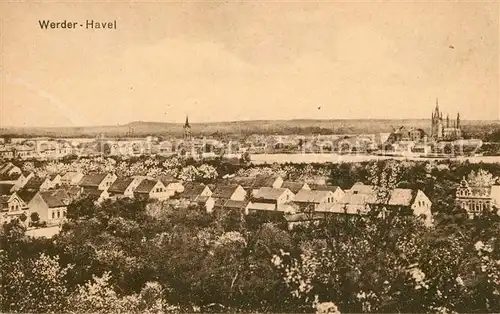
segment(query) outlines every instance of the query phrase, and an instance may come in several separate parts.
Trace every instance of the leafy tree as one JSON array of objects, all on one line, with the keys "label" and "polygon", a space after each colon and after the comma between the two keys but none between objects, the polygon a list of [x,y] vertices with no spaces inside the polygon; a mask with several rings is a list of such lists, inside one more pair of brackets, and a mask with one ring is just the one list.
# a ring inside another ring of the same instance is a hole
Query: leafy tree
[{"label": "leafy tree", "polygon": [[486,186],[488,187],[494,184],[498,180],[491,173],[487,171],[482,169],[478,169],[477,171],[472,170],[467,177],[467,180],[470,186],[475,186],[479,187]]},{"label": "leafy tree", "polygon": [[26,214],[24,213],[20,215],[19,220],[24,223],[27,219],[28,218]]},{"label": "leafy tree", "polygon": [[52,313],[63,312],[67,305],[68,292],[66,280],[65,279],[71,267],[61,268],[57,257],[51,257],[42,253],[36,258],[31,258],[27,260],[18,259],[12,260],[7,257],[5,251],[0,251],[0,259],[2,263],[2,269],[1,306],[2,312],[46,313]]}]

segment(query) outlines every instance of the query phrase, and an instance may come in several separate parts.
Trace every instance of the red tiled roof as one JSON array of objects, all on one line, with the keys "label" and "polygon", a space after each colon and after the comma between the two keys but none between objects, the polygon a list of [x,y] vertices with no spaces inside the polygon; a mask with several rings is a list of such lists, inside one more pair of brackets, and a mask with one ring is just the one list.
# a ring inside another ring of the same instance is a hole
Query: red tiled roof
[{"label": "red tiled roof", "polygon": [[249,202],[250,201],[243,201],[227,200],[225,204],[224,203],[224,208],[245,209]]},{"label": "red tiled roof", "polygon": [[10,175],[6,173],[0,174],[0,180],[8,181],[12,181],[17,180],[20,176],[21,178],[22,173],[16,173],[18,172],[11,174]]},{"label": "red tiled roof", "polygon": [[178,196],[182,198],[187,198],[189,199],[198,197],[204,190],[207,186],[203,184],[191,183],[186,183],[184,186],[184,191]]},{"label": "red tiled roof", "polygon": [[323,199],[329,195],[331,195],[331,191],[305,190],[301,190],[294,196],[293,200],[294,202],[305,203],[320,203]]},{"label": "red tiled roof", "polygon": [[7,183],[0,183],[0,195],[9,195],[11,194],[11,190],[14,185],[15,184]]},{"label": "red tiled roof", "polygon": [[18,191],[17,193],[22,200],[26,203],[29,203],[37,193],[37,191],[21,190],[22,191]]},{"label": "red tiled roof", "polygon": [[105,174],[91,174],[83,176],[78,185],[85,187],[90,187],[94,186],[96,187],[106,178],[107,174],[103,173]]},{"label": "red tiled roof", "polygon": [[305,183],[300,182],[284,181],[281,187],[282,188],[287,188],[294,193],[298,193],[304,187]]},{"label": "red tiled roof", "polygon": [[233,194],[239,186],[240,185],[234,184],[230,184],[228,185],[218,185],[216,186],[214,191],[212,197],[216,198],[229,199]]},{"label": "red tiled roof", "polygon": [[172,183],[175,183],[180,182],[179,180],[171,176],[170,176],[163,175],[158,178],[165,186],[167,186]]},{"label": "red tiled roof", "polygon": [[340,189],[340,187],[338,186],[329,185],[315,184],[309,184],[309,188],[310,186],[311,190],[326,191],[330,191],[334,192],[338,189]]},{"label": "red tiled roof", "polygon": [[266,187],[262,187],[255,193],[254,197],[255,199],[272,200],[277,200],[282,194],[286,192],[287,188],[276,188]]},{"label": "red tiled roof", "polygon": [[277,175],[259,175],[255,177],[255,184],[254,182],[255,187],[259,188],[262,187],[271,187],[278,177]]},{"label": "red tiled roof", "polygon": [[234,184],[238,184],[242,186],[243,188],[250,189],[254,188],[256,185],[256,178],[254,177],[244,177],[239,176],[231,178],[228,181]]},{"label": "red tiled roof", "polygon": [[108,190],[109,192],[120,193],[124,193],[125,191],[130,185],[133,181],[135,179],[128,177],[119,177],[121,178],[117,178],[109,188]]},{"label": "red tiled roof", "polygon": [[158,183],[158,180],[144,179],[137,187],[135,191],[133,192],[145,194],[149,194],[157,183]]},{"label": "red tiled roof", "polygon": [[97,189],[99,188],[95,187],[83,187],[82,194],[93,196],[95,196],[100,197],[103,192],[103,191]]},{"label": "red tiled roof", "polygon": [[36,177],[34,176],[28,180],[24,187],[26,189],[38,190],[42,184],[46,181],[46,178]]},{"label": "red tiled roof", "polygon": [[64,207],[68,205],[69,203],[70,198],[68,194],[63,190],[57,190],[53,191],[40,192],[39,191],[40,195],[48,206],[50,208],[60,207]]}]

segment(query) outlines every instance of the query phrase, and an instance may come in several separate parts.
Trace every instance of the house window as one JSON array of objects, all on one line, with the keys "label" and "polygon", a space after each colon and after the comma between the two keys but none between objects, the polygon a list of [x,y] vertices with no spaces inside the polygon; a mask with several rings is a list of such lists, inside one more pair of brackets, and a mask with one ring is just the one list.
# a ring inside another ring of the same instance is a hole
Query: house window
[{"label": "house window", "polygon": [[52,219],[55,219],[55,212],[52,212]]},{"label": "house window", "polygon": [[57,218],[60,218],[60,211],[57,211]]},{"label": "house window", "polygon": [[64,210],[62,214],[64,218],[65,216],[66,218],[66,212]]}]

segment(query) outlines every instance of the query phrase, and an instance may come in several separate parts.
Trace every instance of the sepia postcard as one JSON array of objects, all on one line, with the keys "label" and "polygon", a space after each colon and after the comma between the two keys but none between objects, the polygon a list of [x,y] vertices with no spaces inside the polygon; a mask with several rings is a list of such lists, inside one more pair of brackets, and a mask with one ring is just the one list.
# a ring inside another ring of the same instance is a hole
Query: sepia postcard
[{"label": "sepia postcard", "polygon": [[256,1],[135,1],[6,0],[0,3],[0,313],[500,313],[500,1],[369,0],[365,1]]}]

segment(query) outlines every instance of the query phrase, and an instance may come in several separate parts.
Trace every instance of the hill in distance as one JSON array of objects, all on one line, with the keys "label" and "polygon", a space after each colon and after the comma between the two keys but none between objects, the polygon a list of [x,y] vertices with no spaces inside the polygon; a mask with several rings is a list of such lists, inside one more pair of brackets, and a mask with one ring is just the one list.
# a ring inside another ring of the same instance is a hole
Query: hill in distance
[{"label": "hill in distance", "polygon": [[[210,136],[216,134],[224,136],[231,136],[240,137],[253,134],[272,135],[276,134],[280,135],[299,134],[307,135],[324,134],[360,134],[385,133],[390,132],[395,128],[402,126],[409,128],[420,128],[427,132],[430,128],[430,119],[424,119],[382,119],[376,120],[364,119],[314,120],[304,119],[294,120],[256,120],[206,123],[190,123],[193,135],[198,136]],[[183,123],[146,122],[139,121],[121,125],[73,127],[12,127],[0,129],[0,135],[8,135],[14,137],[58,137],[62,138],[73,137],[95,137],[102,134],[108,137],[144,137],[150,135],[167,137],[171,136],[178,137],[183,135]],[[500,130],[500,121],[464,120],[462,123],[463,131],[470,136],[478,137]]]}]

